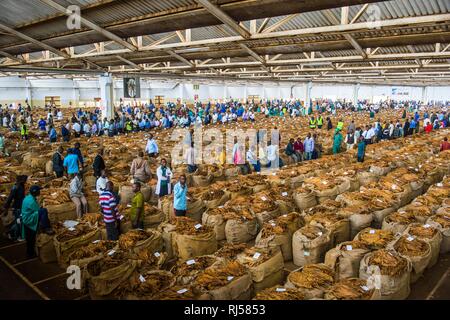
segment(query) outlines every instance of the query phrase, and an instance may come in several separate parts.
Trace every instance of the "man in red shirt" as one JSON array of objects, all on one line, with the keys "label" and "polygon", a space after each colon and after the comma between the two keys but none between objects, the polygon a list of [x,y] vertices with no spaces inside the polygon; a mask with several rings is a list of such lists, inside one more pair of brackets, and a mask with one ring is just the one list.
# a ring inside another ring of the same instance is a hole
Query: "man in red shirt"
[{"label": "man in red shirt", "polygon": [[450,143],[448,141],[447,137],[445,137],[441,144],[440,151],[443,151],[450,150]]},{"label": "man in red shirt", "polygon": [[431,133],[433,127],[432,126],[431,122],[428,122],[427,126],[425,128],[425,132],[427,133]]},{"label": "man in red shirt", "polygon": [[304,157],[303,156],[304,152],[304,148],[303,141],[302,143],[300,136],[294,144],[294,149],[295,153],[298,157],[299,161],[303,161]]}]

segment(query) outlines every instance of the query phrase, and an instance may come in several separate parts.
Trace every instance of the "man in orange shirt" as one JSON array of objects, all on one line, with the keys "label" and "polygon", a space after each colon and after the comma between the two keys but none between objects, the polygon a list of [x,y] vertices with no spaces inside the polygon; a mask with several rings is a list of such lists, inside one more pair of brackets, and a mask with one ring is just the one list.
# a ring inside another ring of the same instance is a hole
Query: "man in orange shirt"
[{"label": "man in orange shirt", "polygon": [[445,137],[441,144],[440,151],[443,151],[450,150],[450,143],[448,141],[447,137]]}]

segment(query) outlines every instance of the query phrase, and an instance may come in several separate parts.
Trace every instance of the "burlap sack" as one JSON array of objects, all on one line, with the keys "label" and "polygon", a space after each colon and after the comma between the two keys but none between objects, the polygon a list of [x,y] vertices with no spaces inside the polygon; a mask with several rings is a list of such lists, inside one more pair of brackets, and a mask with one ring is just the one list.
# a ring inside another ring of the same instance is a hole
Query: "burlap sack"
[{"label": "burlap sack", "polygon": [[69,202],[58,205],[53,205],[45,206],[48,211],[48,216],[51,223],[54,223],[62,221],[71,220],[75,220],[77,219],[76,208],[75,204],[72,202]]},{"label": "burlap sack", "polygon": [[162,235],[162,233],[156,230],[151,229],[147,229],[146,232],[150,235],[147,239],[139,241],[135,244],[133,248],[130,249],[130,253],[134,253],[138,254],[140,252],[144,250],[147,250],[153,252],[160,252],[163,250],[164,246],[164,241]]},{"label": "burlap sack", "polygon": [[201,294],[198,300],[250,300],[252,295],[252,280],[250,272],[240,277],[235,279],[234,279],[226,285],[222,287],[211,290],[205,293]]},{"label": "burlap sack", "polygon": [[281,213],[279,208],[277,205],[277,208],[271,211],[267,211],[255,213],[256,218],[258,222],[259,226],[261,226],[266,222],[276,219]]},{"label": "burlap sack", "polygon": [[410,280],[411,264],[408,259],[408,268],[406,272],[398,276],[381,275],[380,268],[376,265],[369,265],[368,261],[372,253],[367,253],[362,259],[360,264],[359,277],[360,278],[368,281],[369,287],[373,285],[380,290],[381,295],[380,300],[404,300],[410,295]]},{"label": "burlap sack", "polygon": [[294,191],[293,195],[295,203],[299,209],[304,210],[312,207],[318,204],[318,201],[316,195],[314,191],[310,191],[306,193],[298,193]]},{"label": "burlap sack", "polygon": [[365,186],[373,182],[377,182],[379,180],[379,176],[374,173],[370,172],[358,172],[357,175],[358,181],[359,179],[360,186]]},{"label": "burlap sack", "polygon": [[54,161],[50,160],[46,162],[45,168],[45,172],[47,176],[52,176],[53,174],[53,162]]},{"label": "burlap sack", "polygon": [[287,230],[281,234],[274,234],[266,238],[262,238],[262,234],[260,231],[256,238],[255,243],[255,247],[262,248],[269,248],[278,249],[281,251],[284,261],[288,261],[292,260],[292,235],[294,235]]},{"label": "burlap sack", "polygon": [[[423,273],[429,264],[432,255],[431,252],[431,248],[430,244],[424,241],[423,241],[427,246],[427,250],[422,255],[418,256],[409,256],[399,253],[399,255],[407,259],[411,262],[411,267],[412,267],[410,275],[410,283],[412,284],[416,282],[423,274]],[[395,247],[395,243],[391,246]],[[421,241],[423,240],[418,240]]]},{"label": "burlap sack", "polygon": [[382,227],[382,223],[385,217],[392,213],[396,210],[396,207],[390,207],[384,209],[375,211],[373,212],[373,216],[372,227],[378,229],[379,229]]},{"label": "burlap sack", "polygon": [[247,220],[239,219],[241,220],[231,219],[226,222],[225,229],[225,233],[227,242],[232,244],[245,243],[249,241],[254,239],[257,235],[258,231],[258,224],[256,219],[251,220]]},{"label": "burlap sack", "polygon": [[206,209],[212,208],[216,208],[223,205],[229,200],[231,199],[231,195],[230,192],[226,191],[225,191],[221,198],[208,201],[204,201],[204,206],[205,204]]},{"label": "burlap sack", "polygon": [[442,240],[440,248],[440,253],[443,254],[450,252],[450,228],[443,228],[442,225],[436,222],[431,218],[427,219],[427,224],[429,224],[432,226],[437,228],[440,232],[442,236]]},{"label": "burlap sack", "polygon": [[310,240],[304,235],[302,233],[301,228],[293,234],[292,242],[293,256],[293,263],[297,266],[304,266],[304,265],[322,262],[327,251],[331,247],[331,235],[330,230],[322,229],[322,235],[314,239]]},{"label": "burlap sack", "polygon": [[347,207],[338,211],[337,214],[340,216],[347,217],[349,221],[350,233],[350,239],[353,239],[356,235],[358,233],[362,230],[370,226],[373,219],[373,215],[367,211],[364,207]]},{"label": "burlap sack", "polygon": [[214,178],[210,175],[205,176],[201,175],[193,175],[192,178],[192,185],[195,187],[207,187],[212,183],[213,179]]},{"label": "burlap sack", "polygon": [[179,259],[184,260],[188,260],[195,257],[205,255],[213,254],[218,249],[217,245],[217,241],[214,232],[209,232],[203,233],[196,235],[188,235],[180,234],[174,231],[173,238],[173,252]]},{"label": "burlap sack", "polygon": [[324,297],[324,293],[330,288],[328,287],[322,286],[315,288],[309,288],[299,287],[292,281],[291,280],[291,276],[292,276],[294,272],[300,272],[303,268],[303,266],[293,271],[288,275],[287,280],[285,286],[285,288],[294,289],[298,290],[304,297],[304,300],[312,300],[321,299]]},{"label": "burlap sack", "polygon": [[102,273],[98,275],[93,275],[89,274],[88,277],[89,293],[92,300],[97,300],[106,297],[114,291],[118,286],[129,278],[132,274],[138,265],[138,260],[129,260],[116,267]]},{"label": "burlap sack", "polygon": [[[274,250],[272,257],[260,264],[253,266],[249,266],[249,270],[251,274],[252,280],[254,284],[255,291],[258,292],[266,288],[271,287],[278,284],[282,281],[282,275],[284,266],[284,262],[282,254],[280,250]],[[237,255],[237,260],[245,265],[245,252]]]},{"label": "burlap sack", "polygon": [[164,247],[167,254],[167,258],[170,260],[171,259],[175,256],[175,254],[173,250],[173,231],[175,230],[175,226],[167,222],[162,224],[158,227],[158,231],[161,233],[164,244]]},{"label": "burlap sack", "polygon": [[380,177],[383,176],[387,175],[392,169],[391,167],[387,166],[385,167],[377,165],[373,165],[371,166],[370,167],[370,172],[371,172],[376,175]]},{"label": "burlap sack", "polygon": [[165,214],[160,210],[156,210],[152,213],[154,214],[145,214],[143,220],[145,229],[146,228],[154,228],[156,227],[166,219]]},{"label": "burlap sack", "polygon": [[196,221],[201,222],[202,220],[202,216],[204,212],[206,209],[206,207],[204,203],[201,199],[198,199],[194,201],[188,201],[187,208],[187,212],[186,216]]},{"label": "burlap sack", "polygon": [[342,250],[349,245],[351,246],[351,242],[345,242],[338,245],[334,248],[328,251],[325,256],[325,264],[332,268],[336,274],[336,281],[347,278],[354,278],[359,276],[360,260],[371,250],[360,248],[353,248],[350,250]]},{"label": "burlap sack", "polygon": [[325,226],[313,220],[309,223],[312,225],[316,225],[321,227],[330,231],[331,244],[331,248],[342,242],[351,240],[350,239],[350,224],[348,219],[346,218],[342,218],[344,219],[340,220],[333,224],[329,226]]},{"label": "burlap sack", "polygon": [[226,221],[224,219],[222,215],[218,214],[213,215],[209,214],[207,209],[203,215],[202,218],[202,224],[209,227],[213,228],[215,234],[218,241],[224,240],[226,239],[225,230]]},{"label": "burlap sack", "polygon": [[383,219],[382,227],[381,229],[385,230],[389,230],[394,234],[400,234],[404,232],[407,229],[408,225],[409,224],[405,224],[398,222],[397,222],[390,220],[390,214]]},{"label": "burlap sack", "polygon": [[53,241],[54,236],[48,235],[44,233],[41,233],[37,235],[36,240],[36,246],[38,255],[42,263],[46,264],[48,263],[52,263],[57,261],[57,257],[55,248],[54,243],[54,239]]},{"label": "burlap sack", "polygon": [[58,262],[58,264],[63,268],[67,268],[69,261],[69,255],[75,250],[80,247],[88,244],[96,240],[100,240],[101,236],[101,232],[97,227],[91,231],[79,237],[71,239],[67,241],[62,242],[58,241],[56,237],[54,237],[54,245]]},{"label": "burlap sack", "polygon": [[[423,237],[417,235],[413,235],[417,238],[426,242],[430,245],[431,253],[431,257],[429,262],[427,268],[431,268],[432,267],[437,263],[439,256],[440,249],[442,241],[442,235],[440,231],[436,228],[430,225],[429,228],[432,228],[437,230],[436,234],[431,238]],[[412,223],[414,224],[410,224],[404,232],[405,235],[408,235],[412,226],[423,226],[422,224],[418,223]]]}]

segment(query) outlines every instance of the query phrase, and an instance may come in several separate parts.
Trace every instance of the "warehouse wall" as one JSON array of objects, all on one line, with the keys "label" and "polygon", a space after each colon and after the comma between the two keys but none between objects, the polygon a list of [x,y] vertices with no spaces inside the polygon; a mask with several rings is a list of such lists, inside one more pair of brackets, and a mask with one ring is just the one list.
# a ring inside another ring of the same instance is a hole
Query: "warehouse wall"
[{"label": "warehouse wall", "polygon": [[[269,84],[259,85],[251,84],[247,86],[242,85],[217,83],[199,84],[198,90],[192,81],[188,83],[145,81],[141,79],[141,99],[137,99],[137,103],[154,100],[156,96],[163,96],[165,102],[176,102],[178,98],[185,102],[192,103],[197,96],[201,102],[214,101],[221,101],[225,98],[245,99],[249,96],[258,96],[262,99],[288,99],[292,97],[304,101],[306,94],[306,84],[299,84],[294,86]],[[0,81],[0,104],[24,103],[27,98],[34,106],[44,106],[45,96],[60,96],[63,107],[71,106],[95,106],[94,100],[100,98],[100,89],[99,82],[94,80],[88,81],[81,81],[64,79],[29,80],[17,77],[2,77]],[[423,87],[380,86],[360,85],[358,98],[373,101],[384,100],[388,98],[395,100],[422,100],[423,98],[427,101],[450,101],[450,87],[427,87],[424,91]],[[354,94],[354,86],[341,84],[313,84],[311,92],[311,99],[318,99],[324,98],[353,100]],[[123,82],[119,80],[114,83],[116,103],[123,97]],[[134,103],[131,99],[125,102]]]}]

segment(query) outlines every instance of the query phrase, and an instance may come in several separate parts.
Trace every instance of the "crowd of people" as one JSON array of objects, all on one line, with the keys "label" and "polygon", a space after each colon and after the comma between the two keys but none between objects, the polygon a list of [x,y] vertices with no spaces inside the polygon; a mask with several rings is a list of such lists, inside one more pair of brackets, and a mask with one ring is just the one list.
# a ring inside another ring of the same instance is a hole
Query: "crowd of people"
[{"label": "crowd of people", "polygon": [[[322,130],[333,131],[333,154],[343,153],[342,146],[347,150],[356,149],[357,161],[364,162],[366,145],[412,135],[422,131],[426,133],[449,126],[450,114],[444,106],[439,112],[424,110],[420,116],[417,103],[397,104],[375,104],[361,103],[354,107],[351,103],[327,102],[312,105],[306,110],[298,100],[292,101],[268,101],[265,105],[243,104],[233,101],[226,103],[197,105],[192,109],[169,104],[158,109],[152,104],[134,108],[121,105],[113,119],[101,119],[100,110],[88,111],[79,110],[66,120],[60,109],[47,107],[48,115],[37,122],[35,129],[47,135],[50,143],[58,142],[59,136],[54,121],[62,122],[60,134],[62,141],[70,141],[71,137],[99,135],[110,136],[158,128],[189,127],[193,124],[227,123],[234,121],[257,121],[256,113],[266,117],[278,116],[289,117],[307,116],[310,132],[304,137],[291,138],[282,151],[294,163],[318,159],[324,150],[319,136]],[[180,175],[176,184],[172,186],[173,174],[165,159],[161,159],[156,172],[151,172],[146,156],[156,159],[159,155],[158,143],[150,132],[145,147],[131,163],[130,175],[133,179],[132,186],[133,194],[130,216],[133,228],[143,228],[144,198],[141,190],[142,184],[148,184],[154,173],[157,179],[156,194],[159,198],[173,194],[174,216],[186,216],[187,202],[187,192],[186,175]],[[47,210],[37,201],[41,188],[35,185],[30,188],[29,193],[25,193],[26,176],[18,176],[4,207],[4,215],[12,208],[12,220],[7,233],[12,240],[27,240],[27,255],[33,257],[37,231],[53,234]],[[60,145],[52,156],[53,171],[57,178],[68,177],[70,182],[68,191],[79,219],[89,212],[88,203],[84,191],[84,174],[88,171],[78,142],[64,154],[64,148]],[[114,190],[114,183],[108,179],[108,169],[103,158],[104,150],[100,148],[91,166],[96,180],[95,185],[109,240],[117,240],[120,233],[120,197]],[[277,141],[268,141],[264,148],[259,144],[250,145],[247,149],[236,140],[232,150],[232,161],[244,174],[261,171],[262,167],[285,166],[284,160],[280,156],[280,147]],[[3,126],[20,132],[23,140],[27,141],[30,128],[34,128],[32,110],[28,104],[25,108],[20,105],[17,113],[0,106],[0,118]],[[337,124],[333,124],[337,108],[354,112],[368,112],[373,123],[362,127],[357,127],[351,117],[338,119]],[[376,114],[383,108],[400,108],[404,109],[401,119],[389,122],[375,121]],[[198,169],[195,159],[195,146],[191,138],[184,157],[190,174]],[[217,163],[224,165],[226,160],[224,147],[220,146],[217,151]],[[0,155],[8,155],[5,145],[5,138],[0,133]],[[450,145],[445,137],[440,150],[450,150]]]}]

